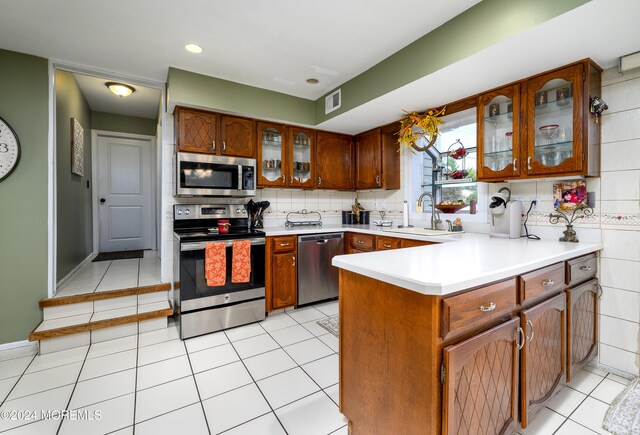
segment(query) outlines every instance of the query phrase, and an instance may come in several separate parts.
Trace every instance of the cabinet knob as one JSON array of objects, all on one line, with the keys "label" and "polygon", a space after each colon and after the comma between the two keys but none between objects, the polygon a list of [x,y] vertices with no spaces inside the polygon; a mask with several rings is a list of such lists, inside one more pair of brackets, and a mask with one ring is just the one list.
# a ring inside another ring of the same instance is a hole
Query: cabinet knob
[{"label": "cabinet knob", "polygon": [[531,335],[529,336],[527,335],[526,337],[527,341],[531,342],[533,340],[534,336],[534,328],[533,324],[531,320],[527,320],[526,324],[528,325],[531,331]]},{"label": "cabinet knob", "polygon": [[487,306],[481,305],[480,307],[480,311],[485,312],[489,312],[495,310],[496,306],[497,305],[493,302],[489,302],[491,303]]}]

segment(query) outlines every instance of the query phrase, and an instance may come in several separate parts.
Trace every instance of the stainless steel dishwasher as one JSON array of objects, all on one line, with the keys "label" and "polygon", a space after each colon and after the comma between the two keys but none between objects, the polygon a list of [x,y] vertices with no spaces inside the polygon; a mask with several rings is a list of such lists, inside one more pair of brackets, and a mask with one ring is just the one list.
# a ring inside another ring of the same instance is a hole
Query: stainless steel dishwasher
[{"label": "stainless steel dishwasher", "polygon": [[325,234],[298,236],[298,306],[324,300],[338,297],[338,268],[332,266],[331,261],[334,256],[343,254],[343,233],[329,233]]}]

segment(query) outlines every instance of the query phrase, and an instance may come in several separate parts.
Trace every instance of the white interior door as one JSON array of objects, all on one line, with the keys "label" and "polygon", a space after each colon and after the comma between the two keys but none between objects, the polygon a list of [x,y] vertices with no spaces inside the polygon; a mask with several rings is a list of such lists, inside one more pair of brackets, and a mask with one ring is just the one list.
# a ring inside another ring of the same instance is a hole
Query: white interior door
[{"label": "white interior door", "polygon": [[152,181],[151,140],[100,136],[97,143],[98,147],[98,178],[97,195],[99,215],[99,251],[104,252],[143,249],[152,249],[154,245],[155,223],[152,211],[153,198]]}]

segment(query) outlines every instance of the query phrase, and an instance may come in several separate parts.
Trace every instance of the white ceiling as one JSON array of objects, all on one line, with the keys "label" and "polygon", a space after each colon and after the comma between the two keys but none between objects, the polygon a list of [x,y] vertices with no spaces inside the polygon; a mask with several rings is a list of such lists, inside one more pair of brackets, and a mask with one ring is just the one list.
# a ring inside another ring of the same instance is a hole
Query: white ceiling
[{"label": "white ceiling", "polygon": [[[313,2],[306,0],[254,0],[232,1],[198,0],[111,0],[107,2],[92,0],[3,0],[0,16],[0,48],[26,53],[165,83],[169,66],[187,70],[314,100],[328,91],[361,73],[413,41],[479,2],[479,0],[450,0],[444,1],[404,0],[400,3],[384,0],[326,0]],[[202,55],[189,54],[183,47],[188,43],[197,43],[205,49]],[[321,82],[316,85],[306,84],[306,78],[315,77]]]},{"label": "white ceiling", "polygon": [[593,0],[586,4],[453,64],[371,101],[317,126],[322,129],[354,134],[400,119],[403,110],[424,110],[454,101],[575,61],[590,57],[605,69],[617,65],[619,57],[640,50],[640,26],[637,21],[640,16],[640,0]]},{"label": "white ceiling", "polygon": [[133,116],[153,119],[157,119],[160,107],[161,93],[160,89],[131,84],[136,91],[128,97],[119,97],[112,93],[106,86],[106,82],[113,81],[108,79],[76,73],[74,75],[83,94],[89,105],[93,111],[112,113],[129,116]]}]

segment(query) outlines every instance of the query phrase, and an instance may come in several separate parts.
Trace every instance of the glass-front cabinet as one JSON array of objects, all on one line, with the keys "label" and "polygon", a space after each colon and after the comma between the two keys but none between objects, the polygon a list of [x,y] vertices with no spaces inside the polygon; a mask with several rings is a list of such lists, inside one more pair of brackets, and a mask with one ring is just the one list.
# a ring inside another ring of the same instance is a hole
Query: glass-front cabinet
[{"label": "glass-front cabinet", "polygon": [[289,156],[288,161],[290,162],[288,171],[289,187],[313,188],[315,179],[315,131],[307,129],[295,127],[289,127]]},{"label": "glass-front cabinet", "polygon": [[520,103],[520,85],[516,84],[480,96],[478,104],[478,136],[481,152],[478,153],[478,164],[479,178],[512,178],[520,175],[519,145],[520,137],[519,127],[520,123],[519,115]]},{"label": "glass-front cabinet", "polygon": [[258,127],[258,185],[260,187],[283,187],[287,185],[287,181],[285,173],[287,157],[285,153],[286,141],[284,132],[285,128],[283,125],[259,122]]},{"label": "glass-front cabinet", "polygon": [[582,128],[582,64],[576,66],[533,78],[528,82],[526,95],[527,131],[527,174],[553,174],[582,171],[582,141],[580,137],[574,139],[574,135],[580,135]]}]

